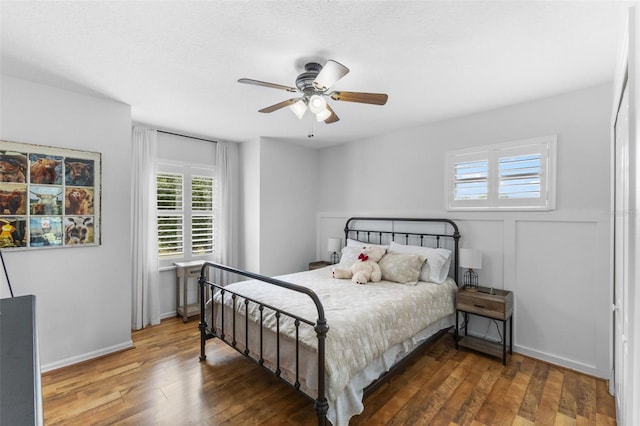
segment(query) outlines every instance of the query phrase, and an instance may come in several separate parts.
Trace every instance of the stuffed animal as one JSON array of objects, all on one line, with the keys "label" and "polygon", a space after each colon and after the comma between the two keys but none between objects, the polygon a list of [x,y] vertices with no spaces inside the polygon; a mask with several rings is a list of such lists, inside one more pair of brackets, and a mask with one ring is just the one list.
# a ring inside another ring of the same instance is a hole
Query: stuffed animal
[{"label": "stuffed animal", "polygon": [[359,284],[365,284],[370,281],[373,282],[379,282],[381,279],[381,270],[377,262],[383,257],[386,252],[385,248],[378,246],[373,246],[369,245],[362,248],[358,258],[350,268],[344,268],[336,267],[332,269],[332,277],[340,279],[344,278],[346,279],[351,278],[352,282]]}]

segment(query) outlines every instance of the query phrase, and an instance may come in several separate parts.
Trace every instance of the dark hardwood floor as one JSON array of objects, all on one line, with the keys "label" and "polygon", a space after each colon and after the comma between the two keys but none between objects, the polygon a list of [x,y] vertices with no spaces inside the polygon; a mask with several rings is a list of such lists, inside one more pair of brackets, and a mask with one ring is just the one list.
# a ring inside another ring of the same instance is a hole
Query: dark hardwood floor
[{"label": "dark hardwood floor", "polygon": [[[162,324],[132,333],[136,348],[42,374],[45,425],[111,425],[312,425],[317,423],[312,403],[217,340],[210,340],[207,345],[207,361],[199,362],[199,334],[195,320],[185,324],[178,318],[163,320]],[[365,399],[365,412],[351,420],[352,425],[615,425],[615,401],[608,393],[605,381],[516,354],[511,357],[507,366],[503,366],[500,360],[466,350],[455,351],[451,335],[444,335],[423,352],[404,370]]]}]

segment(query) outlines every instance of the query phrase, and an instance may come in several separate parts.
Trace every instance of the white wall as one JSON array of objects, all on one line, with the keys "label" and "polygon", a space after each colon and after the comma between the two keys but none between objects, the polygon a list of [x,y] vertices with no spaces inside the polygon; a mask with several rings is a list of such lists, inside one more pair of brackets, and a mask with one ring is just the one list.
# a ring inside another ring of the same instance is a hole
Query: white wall
[{"label": "white wall", "polygon": [[267,275],[278,275],[307,269],[309,262],[314,260],[315,250],[309,242],[315,239],[315,217],[317,210],[316,191],[318,175],[317,150],[269,138],[262,138],[260,170],[260,197],[261,201],[260,214],[261,255],[260,264],[261,273]]},{"label": "white wall", "polygon": [[315,216],[317,209],[318,152],[314,149],[302,147],[286,141],[262,137],[259,141],[246,142],[241,145],[240,158],[241,164],[241,209],[243,216],[243,233],[241,239],[243,243],[240,249],[241,268],[254,272],[272,276],[304,270],[315,257],[315,249],[310,242],[315,240]]},{"label": "white wall", "polygon": [[181,162],[203,164],[209,166],[215,165],[216,143],[189,137],[180,136],[159,131],[157,137],[158,147],[157,154],[158,160],[173,160]]},{"label": "white wall", "polygon": [[261,144],[259,139],[242,143],[240,147],[239,157],[240,169],[239,177],[240,185],[239,207],[241,218],[240,231],[240,244],[238,258],[240,268],[256,273],[260,271],[260,228],[261,206],[260,177],[260,152]]},{"label": "white wall", "polygon": [[[52,249],[25,251],[4,251],[4,257],[16,295],[34,294],[36,298],[36,310],[42,368],[44,371],[131,346],[131,280],[130,247],[131,115],[129,106],[118,102],[78,94],[1,75],[0,139],[10,141],[102,152],[102,245],[94,247]],[[2,280],[1,297],[7,297],[8,293]]]},{"label": "white wall", "polygon": [[[466,117],[454,119],[322,150],[320,154],[319,211],[316,234],[316,257],[328,258],[325,245],[327,236],[342,236],[345,218],[353,215],[396,216],[442,216],[455,219],[461,228],[461,246],[482,249],[484,266],[479,272],[481,284],[513,290],[516,298],[514,345],[516,351],[601,377],[609,376],[609,236],[609,128],[611,85],[605,85]],[[445,153],[450,150],[522,139],[551,134],[558,134],[557,210],[550,212],[446,212],[445,207]],[[495,325],[478,317],[471,325],[471,332],[496,338]]]}]

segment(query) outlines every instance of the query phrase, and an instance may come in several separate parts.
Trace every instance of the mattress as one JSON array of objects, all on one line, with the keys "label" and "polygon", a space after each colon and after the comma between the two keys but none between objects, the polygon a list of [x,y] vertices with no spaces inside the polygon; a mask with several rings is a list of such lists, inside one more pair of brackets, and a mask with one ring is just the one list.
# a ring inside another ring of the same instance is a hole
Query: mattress
[{"label": "mattress", "polygon": [[[454,302],[456,283],[450,278],[441,284],[420,281],[415,286],[386,281],[357,285],[348,280],[333,279],[328,267],[314,270],[280,276],[280,280],[304,286],[313,290],[322,302],[329,327],[325,347],[325,366],[326,396],[329,402],[328,418],[335,426],[346,424],[352,416],[363,411],[361,390],[434,333],[453,324]],[[233,299],[227,291],[223,296],[219,290],[212,299],[218,307],[224,296],[225,309],[223,330],[221,310],[215,309],[217,335],[224,333],[225,340],[235,342],[236,348],[257,360],[261,358],[270,369],[280,371],[282,376],[292,383],[298,382],[302,391],[315,398],[317,394],[317,337],[312,327],[302,322],[296,331],[293,319],[284,315],[279,317],[269,308],[260,309],[259,305],[251,302],[247,304],[240,298]],[[308,296],[263,282],[251,280],[229,284],[225,289],[314,322],[318,317],[316,307]],[[245,332],[245,312],[248,312],[248,336]],[[208,306],[207,324],[212,324],[211,310]],[[276,330],[281,331],[278,343]],[[296,364],[300,366],[296,376]],[[265,327],[260,330],[260,321]]]}]

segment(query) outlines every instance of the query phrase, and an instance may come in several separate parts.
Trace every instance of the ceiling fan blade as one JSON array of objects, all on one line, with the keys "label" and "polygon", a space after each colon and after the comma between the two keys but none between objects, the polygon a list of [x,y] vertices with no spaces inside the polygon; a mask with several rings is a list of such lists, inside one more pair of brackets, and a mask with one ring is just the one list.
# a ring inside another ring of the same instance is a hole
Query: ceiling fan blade
[{"label": "ceiling fan blade", "polygon": [[292,98],[270,106],[259,110],[259,112],[264,113],[270,113],[295,103],[300,99],[298,98]]},{"label": "ceiling fan blade", "polygon": [[349,73],[349,69],[345,66],[337,62],[332,60],[328,60],[327,62],[315,78],[314,83],[315,87],[320,90],[326,90],[334,84],[340,79],[348,73]]},{"label": "ceiling fan blade", "polygon": [[388,99],[388,94],[375,93],[353,92],[340,91],[336,91],[331,93],[330,95],[333,100],[371,104],[380,105],[385,105]]},{"label": "ceiling fan blade", "polygon": [[260,86],[284,90],[290,92],[296,92],[297,90],[298,89],[288,86],[286,86],[273,83],[265,82],[257,80],[250,79],[244,78],[242,78],[238,80],[239,83],[250,84]]},{"label": "ceiling fan blade", "polygon": [[330,124],[336,122],[340,120],[331,107],[327,104],[326,107],[331,113],[331,115],[326,119],[323,121],[327,124]]}]

